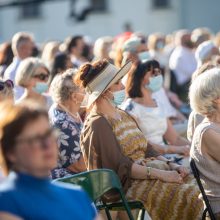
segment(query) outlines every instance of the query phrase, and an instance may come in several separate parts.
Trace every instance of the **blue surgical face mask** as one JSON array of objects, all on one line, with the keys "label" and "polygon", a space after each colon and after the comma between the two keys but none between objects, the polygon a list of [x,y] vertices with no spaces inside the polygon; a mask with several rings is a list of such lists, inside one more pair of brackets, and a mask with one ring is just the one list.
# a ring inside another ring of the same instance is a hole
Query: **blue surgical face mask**
[{"label": "blue surgical face mask", "polygon": [[49,88],[47,83],[41,82],[37,82],[35,86],[34,88],[33,86],[33,91],[37,92],[35,93],[41,94],[45,93],[48,89]]},{"label": "blue surgical face mask", "polygon": [[160,50],[164,48],[165,45],[163,41],[158,41],[156,44],[156,48]]},{"label": "blue surgical face mask", "polygon": [[163,78],[162,75],[157,75],[159,76],[151,77],[150,76],[149,82],[150,80],[149,84],[146,84],[145,87],[146,88],[151,90],[151,92],[156,92],[160,90],[162,86],[163,82]]},{"label": "blue surgical face mask", "polygon": [[150,59],[150,55],[148,51],[143,51],[145,52],[138,53],[138,57],[141,62],[144,62]]},{"label": "blue surgical face mask", "polygon": [[125,90],[121,90],[119,91],[113,92],[114,100],[113,101],[116,106],[118,106],[122,104],[122,103],[125,99]]}]

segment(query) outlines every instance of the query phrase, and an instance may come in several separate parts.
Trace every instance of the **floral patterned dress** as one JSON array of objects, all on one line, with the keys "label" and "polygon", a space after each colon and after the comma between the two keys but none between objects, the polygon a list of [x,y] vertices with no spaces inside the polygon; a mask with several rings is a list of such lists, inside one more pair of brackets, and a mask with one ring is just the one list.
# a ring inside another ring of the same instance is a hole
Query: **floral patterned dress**
[{"label": "floral patterned dress", "polygon": [[74,118],[66,112],[60,109],[54,104],[55,105],[52,105],[49,111],[50,123],[51,121],[52,126],[60,130],[60,134],[58,139],[59,155],[57,166],[56,168],[51,171],[52,180],[53,179],[60,178],[66,176],[74,174],[72,171],[68,170],[68,168],[67,167],[76,162],[81,156],[81,151],[79,142],[80,138],[80,134],[82,126],[82,123],[80,123],[76,122]]}]

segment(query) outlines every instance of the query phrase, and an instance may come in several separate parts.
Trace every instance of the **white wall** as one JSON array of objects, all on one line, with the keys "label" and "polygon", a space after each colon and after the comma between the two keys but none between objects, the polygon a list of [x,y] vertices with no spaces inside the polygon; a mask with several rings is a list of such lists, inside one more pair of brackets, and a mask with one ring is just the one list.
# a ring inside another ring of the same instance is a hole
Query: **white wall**
[{"label": "white wall", "polygon": [[[53,39],[58,40],[62,40],[69,35],[80,34],[91,36],[93,40],[100,36],[107,35],[111,35],[113,36],[123,31],[123,25],[127,22],[131,22],[134,31],[142,31],[147,34],[154,32],[161,32],[168,33],[180,28],[182,22],[183,23],[181,15],[183,2],[180,5],[180,1],[186,1],[184,0],[171,0],[171,7],[167,9],[153,10],[151,4],[151,0],[108,0],[108,12],[104,13],[89,14],[87,18],[84,22],[77,22],[73,19],[71,21],[69,17],[70,9],[70,5],[69,1],[49,2],[42,5],[42,17],[39,19],[33,19],[25,20],[19,19],[19,8],[1,9],[0,12],[0,42],[11,38],[16,31],[26,30],[34,33],[37,42],[41,42]],[[193,19],[191,14],[190,21],[191,23]],[[80,1],[88,1],[86,0],[77,0]]]}]

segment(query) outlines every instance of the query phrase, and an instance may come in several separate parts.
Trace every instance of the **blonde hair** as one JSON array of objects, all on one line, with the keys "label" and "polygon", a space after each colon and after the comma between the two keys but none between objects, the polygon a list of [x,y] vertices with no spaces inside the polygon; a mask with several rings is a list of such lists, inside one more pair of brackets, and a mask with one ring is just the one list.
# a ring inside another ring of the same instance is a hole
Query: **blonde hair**
[{"label": "blonde hair", "polygon": [[50,67],[51,69],[51,65],[54,59],[56,54],[60,51],[59,49],[60,43],[56,41],[51,41],[47,43],[46,44],[43,49],[42,56],[41,54],[41,59],[45,62],[49,69]]},{"label": "blonde hair", "polygon": [[41,59],[37,58],[30,57],[25,59],[24,59],[19,66],[17,72],[16,71],[15,81],[16,85],[23,86],[21,87],[26,87],[30,79],[35,73],[37,69],[41,67],[46,69],[48,72],[49,74],[49,70],[48,69]]},{"label": "blonde hair", "polygon": [[163,40],[165,44],[165,36],[161,33],[154,33],[150,35],[149,34],[148,41],[148,48],[151,50],[156,50],[156,47],[157,43],[159,40]]},{"label": "blonde hair", "polygon": [[98,38],[95,42],[93,49],[93,52],[96,59],[100,59],[103,58],[103,52],[106,46],[107,47],[109,44],[110,46],[113,42],[113,38],[109,36],[105,36],[105,37]]},{"label": "blonde hair", "polygon": [[197,77],[192,83],[190,87],[189,95],[190,103],[191,108],[196,112],[204,116],[208,116],[211,115],[216,112],[217,108],[214,102],[216,99],[220,98],[220,68],[213,68],[211,69],[206,71],[202,74]]}]

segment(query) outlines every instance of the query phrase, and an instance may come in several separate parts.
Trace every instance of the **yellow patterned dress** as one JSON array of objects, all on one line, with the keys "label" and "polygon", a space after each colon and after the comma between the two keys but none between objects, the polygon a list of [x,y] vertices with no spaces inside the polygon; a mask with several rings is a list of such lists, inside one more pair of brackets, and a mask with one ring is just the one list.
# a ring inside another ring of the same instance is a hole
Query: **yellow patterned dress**
[{"label": "yellow patterned dress", "polygon": [[[194,220],[201,219],[203,208],[203,203],[199,196],[200,191],[196,184],[195,179],[191,176],[189,176],[185,179],[183,184],[168,183],[157,180],[132,180],[132,186],[128,190],[126,195],[128,199],[135,199],[139,200],[143,202],[146,209],[150,215],[153,220]],[[147,159],[145,158],[147,142],[142,132],[138,129],[136,124],[127,113],[120,111],[121,120],[108,119],[108,120],[119,143],[122,148],[123,153],[137,163],[140,163],[140,161],[145,162],[147,166],[152,166],[156,168],[169,169],[165,163],[161,168],[161,164],[155,160],[153,164],[151,158]]]}]

